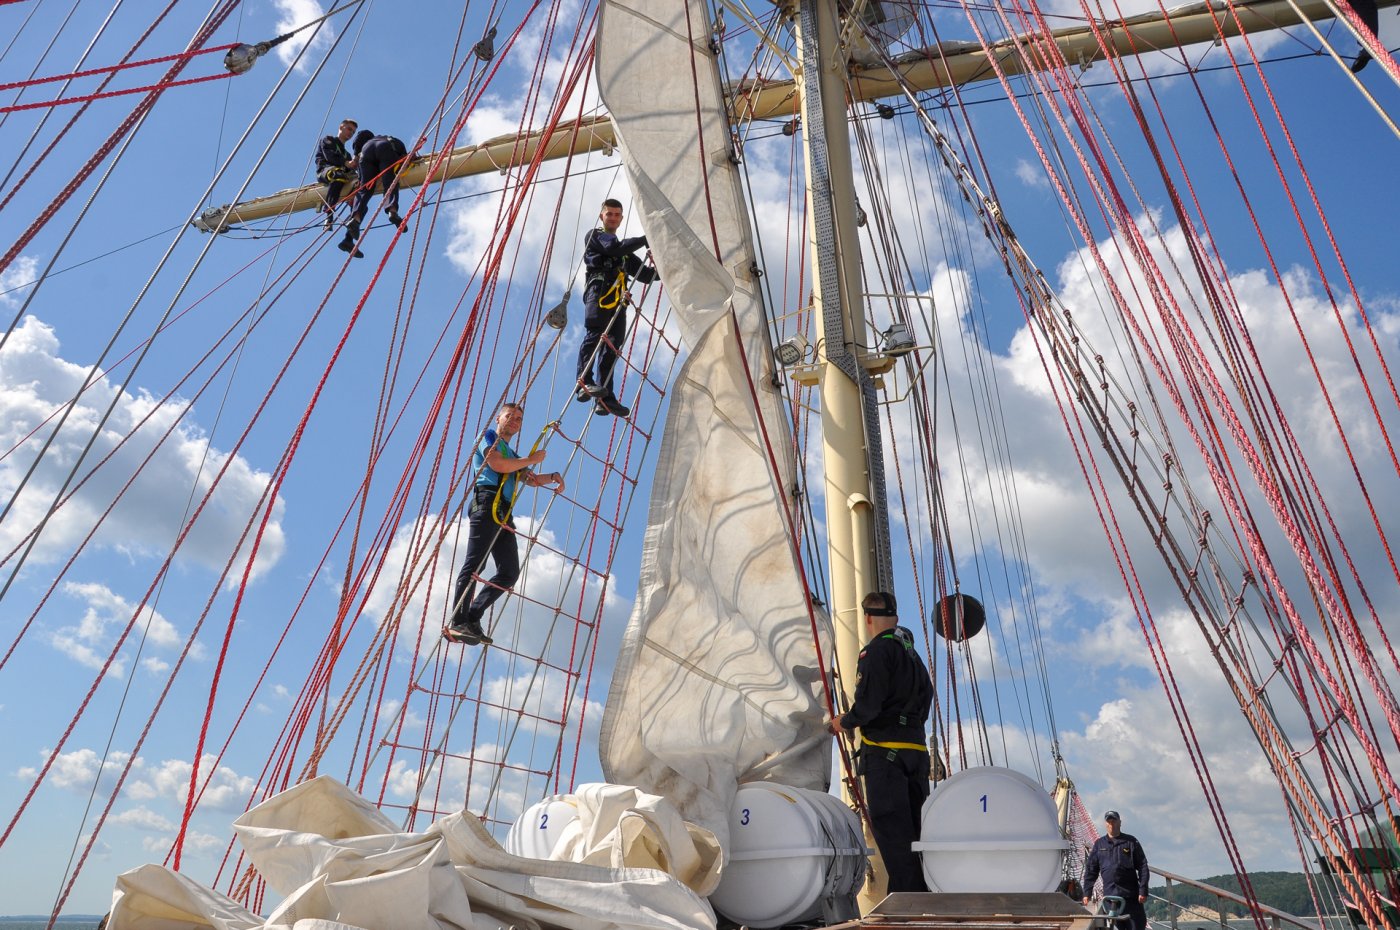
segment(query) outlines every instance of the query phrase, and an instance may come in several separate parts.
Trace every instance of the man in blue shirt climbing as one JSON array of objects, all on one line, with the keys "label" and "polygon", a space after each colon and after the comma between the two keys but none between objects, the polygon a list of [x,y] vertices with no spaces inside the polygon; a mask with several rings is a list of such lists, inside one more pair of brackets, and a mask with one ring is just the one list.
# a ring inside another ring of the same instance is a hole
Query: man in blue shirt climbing
[{"label": "man in blue shirt climbing", "polygon": [[893,593],[876,591],[863,598],[862,608],[868,641],[858,656],[855,694],[851,710],[829,722],[828,729],[833,735],[850,734],[857,726],[861,730],[857,769],[863,776],[872,832],[888,875],[888,892],[927,892],[919,855],[911,849],[920,836],[922,807],[930,792],[930,757],[924,734],[933,698],[933,686],[926,667],[914,645],[912,632],[898,625],[897,606]]},{"label": "man in blue shirt climbing", "polygon": [[1145,930],[1147,920],[1144,907],[1149,888],[1150,876],[1145,852],[1135,836],[1120,832],[1121,819],[1117,810],[1108,810],[1104,816],[1106,835],[1099,837],[1087,853],[1082,885],[1084,895],[1081,903],[1088,905],[1096,881],[1102,876],[1104,896],[1118,896],[1124,900],[1124,913],[1131,921],[1131,930]]},{"label": "man in blue shirt climbing", "polygon": [[[512,513],[518,482],[534,487],[551,486],[556,494],[564,490],[564,481],[558,472],[538,474],[531,468],[544,460],[545,453],[542,449],[520,457],[510,445],[523,423],[523,407],[515,403],[506,403],[500,408],[494,429],[485,430],[474,451],[472,473],[475,477],[468,508],[468,536],[466,556],[457,579],[452,618],[442,635],[450,641],[469,645],[490,644],[492,640],[480,623],[492,604],[514,585],[520,574],[518,547]],[[477,574],[483,569],[488,555],[492,558],[497,572],[473,596]]]},{"label": "man in blue shirt climbing", "polygon": [[[597,414],[627,417],[631,411],[617,399],[613,387],[613,371],[627,337],[628,277],[646,285],[657,279],[655,268],[646,266],[633,252],[649,245],[645,236],[620,239],[616,235],[623,218],[622,204],[613,198],[603,202],[600,214],[601,227],[591,230],[585,237],[583,262],[586,279],[584,294],[585,314],[585,335],[581,342],[578,355],[578,383],[576,398],[581,402],[593,401]],[[595,357],[598,377],[594,379]]]}]

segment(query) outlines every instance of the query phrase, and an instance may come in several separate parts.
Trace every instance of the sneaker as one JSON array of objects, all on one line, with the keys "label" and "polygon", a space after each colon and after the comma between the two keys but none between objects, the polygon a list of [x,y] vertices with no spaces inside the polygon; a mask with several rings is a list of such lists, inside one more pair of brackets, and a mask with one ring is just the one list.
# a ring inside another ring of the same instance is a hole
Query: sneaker
[{"label": "sneaker", "polygon": [[348,236],[338,244],[338,248],[342,251],[351,253],[353,258],[364,258],[364,253],[355,247],[355,241]]},{"label": "sneaker", "polygon": [[468,619],[463,628],[468,635],[475,638],[478,643],[482,645],[489,645],[493,643],[493,639],[484,630],[479,619]]},{"label": "sneaker", "polygon": [[396,213],[390,212],[388,215],[388,219],[390,223],[401,231],[407,231],[407,223]]},{"label": "sneaker", "polygon": [[607,393],[595,398],[595,414],[602,415],[611,415],[624,418],[630,416],[630,408],[624,405],[611,393]]},{"label": "sneaker", "polygon": [[480,637],[476,635],[469,630],[455,626],[443,627],[442,636],[451,643],[470,645],[477,645],[481,642]]},{"label": "sneaker", "polygon": [[576,389],[575,398],[577,402],[587,402],[596,398],[604,393],[603,389],[591,381],[584,380],[580,383]]}]

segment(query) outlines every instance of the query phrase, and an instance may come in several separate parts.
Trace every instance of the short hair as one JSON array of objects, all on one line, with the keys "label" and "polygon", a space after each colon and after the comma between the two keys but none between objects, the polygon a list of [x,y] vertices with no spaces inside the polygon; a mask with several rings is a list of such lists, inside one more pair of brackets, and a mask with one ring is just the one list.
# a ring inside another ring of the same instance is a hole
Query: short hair
[{"label": "short hair", "polygon": [[373,132],[368,129],[358,131],[352,141],[353,147],[357,154],[367,143],[375,137]]},{"label": "short hair", "polygon": [[358,128],[358,122],[352,119],[343,119],[339,125],[343,127],[347,124],[353,128]]},{"label": "short hair", "polygon": [[524,411],[523,405],[517,402],[511,401],[506,401],[501,404],[500,412],[508,409],[518,411],[523,415]]},{"label": "short hair", "polygon": [[861,605],[864,612],[873,616],[896,617],[898,612],[896,599],[892,593],[880,591],[867,594],[863,599]]},{"label": "short hair", "polygon": [[623,205],[620,201],[614,198],[608,198],[603,201],[601,206],[604,208],[611,208],[622,209]]}]

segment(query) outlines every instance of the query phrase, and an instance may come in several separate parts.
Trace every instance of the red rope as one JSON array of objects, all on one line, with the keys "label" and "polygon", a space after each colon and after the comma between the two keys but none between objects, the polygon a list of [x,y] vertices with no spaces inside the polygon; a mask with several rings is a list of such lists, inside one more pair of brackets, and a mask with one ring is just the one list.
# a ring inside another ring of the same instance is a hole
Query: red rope
[{"label": "red rope", "polygon": [[162,81],[156,84],[147,85],[116,91],[97,93],[80,96],[54,99],[0,107],[0,113],[6,113],[53,107],[78,103],[84,103],[132,94],[167,89],[173,87],[202,83],[234,77],[234,73],[225,73],[172,81]]},{"label": "red rope", "polygon": [[[74,175],[70,181],[0,258],[0,273],[7,269],[36,235],[86,180],[111,151],[152,108],[165,87],[177,77],[189,60],[185,58],[178,61],[168,70],[161,83],[139,103],[89,159]],[[217,30],[238,6],[239,0],[225,0],[222,6],[209,18],[190,43],[192,48],[198,48]]]},{"label": "red rope", "polygon": [[27,87],[101,74],[114,73],[122,70],[154,64],[188,59],[201,55],[224,51],[236,47],[238,43],[231,43],[224,45],[131,62],[121,62],[115,65],[80,71],[49,77],[4,83],[0,83],[0,92],[12,89]]},{"label": "red rope", "polygon": [[[69,119],[39,155],[33,160],[25,171],[0,201],[0,210],[3,210],[39,167],[88,109],[86,104],[71,114]],[[123,61],[130,58],[145,42],[173,9],[178,0],[171,0],[168,4],[150,24],[123,57]],[[105,88],[116,75],[110,75],[97,84],[98,91]]]}]

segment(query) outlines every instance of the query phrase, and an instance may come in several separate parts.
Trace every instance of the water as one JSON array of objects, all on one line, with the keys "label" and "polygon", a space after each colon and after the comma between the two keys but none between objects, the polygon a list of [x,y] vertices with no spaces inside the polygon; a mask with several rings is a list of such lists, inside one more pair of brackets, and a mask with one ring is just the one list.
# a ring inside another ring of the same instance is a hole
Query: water
[{"label": "water", "polygon": [[[0,930],[43,930],[48,924],[47,918],[13,917],[0,917]],[[54,930],[95,930],[100,920],[98,916],[86,917],[62,917],[53,924]]]}]

